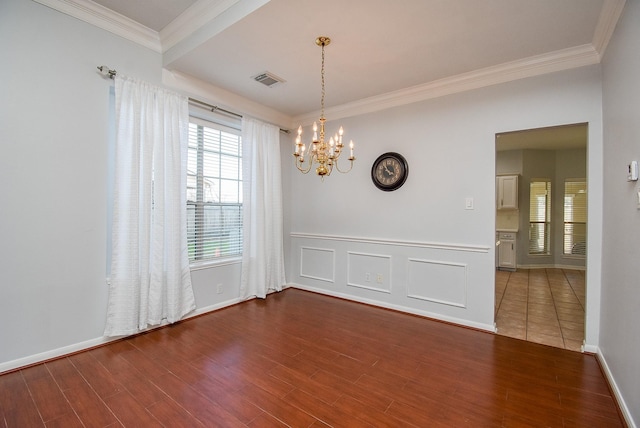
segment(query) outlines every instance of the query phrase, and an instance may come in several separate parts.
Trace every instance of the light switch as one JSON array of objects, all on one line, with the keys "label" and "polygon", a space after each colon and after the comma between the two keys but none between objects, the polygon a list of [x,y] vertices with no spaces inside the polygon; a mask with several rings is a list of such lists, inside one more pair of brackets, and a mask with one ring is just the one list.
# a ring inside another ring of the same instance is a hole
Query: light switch
[{"label": "light switch", "polygon": [[638,162],[636,161],[632,161],[628,166],[628,172],[627,181],[637,181],[638,179]]},{"label": "light switch", "polygon": [[467,197],[465,200],[465,209],[468,210],[473,210],[474,208],[474,199],[471,197]]}]

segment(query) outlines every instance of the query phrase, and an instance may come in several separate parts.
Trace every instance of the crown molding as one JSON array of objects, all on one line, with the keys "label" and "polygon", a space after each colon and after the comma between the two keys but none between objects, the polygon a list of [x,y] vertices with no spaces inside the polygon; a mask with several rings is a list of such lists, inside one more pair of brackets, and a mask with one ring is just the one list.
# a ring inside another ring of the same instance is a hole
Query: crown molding
[{"label": "crown molding", "polygon": [[626,3],[626,0],[605,0],[594,34],[592,44],[599,55],[599,58],[602,59],[609,42]]},{"label": "crown molding", "polygon": [[157,32],[107,8],[104,7],[90,0],[32,0],[58,11],[81,20],[129,40],[160,53],[162,52],[160,38]]},{"label": "crown molding", "polygon": [[[599,63],[600,57],[598,53],[590,43],[585,45],[544,54],[438,80],[341,105],[325,109],[325,116],[331,117],[332,120],[374,112],[435,98],[530,77],[566,70]],[[294,122],[307,125],[315,121],[321,112],[317,111],[294,117]]]},{"label": "crown molding", "polygon": [[38,3],[86,22],[160,53],[164,53],[197,31],[209,22],[214,20],[241,0],[199,0],[191,6],[159,32],[151,29],[129,18],[90,0],[32,0]]},{"label": "crown molding", "polygon": [[[511,62],[443,79],[325,109],[325,114],[333,119],[337,119],[364,114],[511,81],[599,63],[609,42],[627,0],[605,0],[594,35],[592,43]],[[164,53],[191,35],[239,2],[239,0],[199,0],[168,25],[159,33],[128,18],[90,0],[32,0],[34,1],[108,31],[160,53]],[[294,117],[290,123],[310,124],[320,115],[319,110]],[[278,123],[286,122],[285,115],[279,115]]]}]

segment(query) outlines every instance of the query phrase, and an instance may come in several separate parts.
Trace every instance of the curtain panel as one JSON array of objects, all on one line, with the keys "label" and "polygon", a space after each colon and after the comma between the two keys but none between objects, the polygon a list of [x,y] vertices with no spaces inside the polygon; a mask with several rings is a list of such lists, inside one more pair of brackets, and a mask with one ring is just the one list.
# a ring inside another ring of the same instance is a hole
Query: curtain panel
[{"label": "curtain panel", "polygon": [[186,176],[189,114],[187,98],[175,93],[126,76],[119,74],[115,78],[116,106],[116,132],[111,271],[105,336],[129,335],[164,321],[174,323],[196,308],[191,282],[186,237]]},{"label": "curtain panel", "polygon": [[286,283],[284,265],[282,191],[279,134],[279,128],[251,118],[243,117],[242,124],[243,188],[243,251],[240,296],[245,299],[252,297],[265,298],[268,291],[281,291]]}]

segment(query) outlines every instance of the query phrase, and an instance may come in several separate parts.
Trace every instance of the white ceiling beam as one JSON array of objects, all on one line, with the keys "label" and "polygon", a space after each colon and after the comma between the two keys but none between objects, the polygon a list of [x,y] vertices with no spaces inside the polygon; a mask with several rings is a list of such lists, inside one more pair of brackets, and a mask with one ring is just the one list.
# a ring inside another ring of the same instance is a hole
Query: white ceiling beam
[{"label": "white ceiling beam", "polygon": [[[175,31],[176,36],[171,35],[171,47],[164,51],[163,60],[163,65],[168,68],[175,61],[185,54],[196,48],[265,4],[270,0],[223,0],[218,2],[218,7],[205,17],[201,18],[197,16],[186,17],[184,22],[178,23],[182,31]],[[199,7],[199,2],[193,5]],[[186,12],[191,13],[190,7]],[[187,32],[190,27],[193,31]],[[196,8],[194,11],[200,10]]]}]

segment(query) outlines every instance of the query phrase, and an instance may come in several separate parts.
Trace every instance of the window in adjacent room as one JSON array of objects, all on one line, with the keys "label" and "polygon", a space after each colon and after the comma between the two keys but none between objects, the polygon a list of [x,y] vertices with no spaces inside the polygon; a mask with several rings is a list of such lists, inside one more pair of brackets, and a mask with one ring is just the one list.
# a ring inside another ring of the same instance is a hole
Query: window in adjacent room
[{"label": "window in adjacent room", "polygon": [[564,255],[582,256],[586,256],[587,195],[586,179],[571,179],[565,181],[564,198],[564,222],[563,251]]},{"label": "window in adjacent room", "polygon": [[547,179],[538,179],[530,181],[530,212],[529,241],[529,255],[550,255],[551,217],[551,182]]},{"label": "window in adjacent room", "polygon": [[189,258],[192,263],[240,255],[242,250],[242,160],[240,131],[191,117],[189,128],[189,138],[187,180],[187,229]]}]

